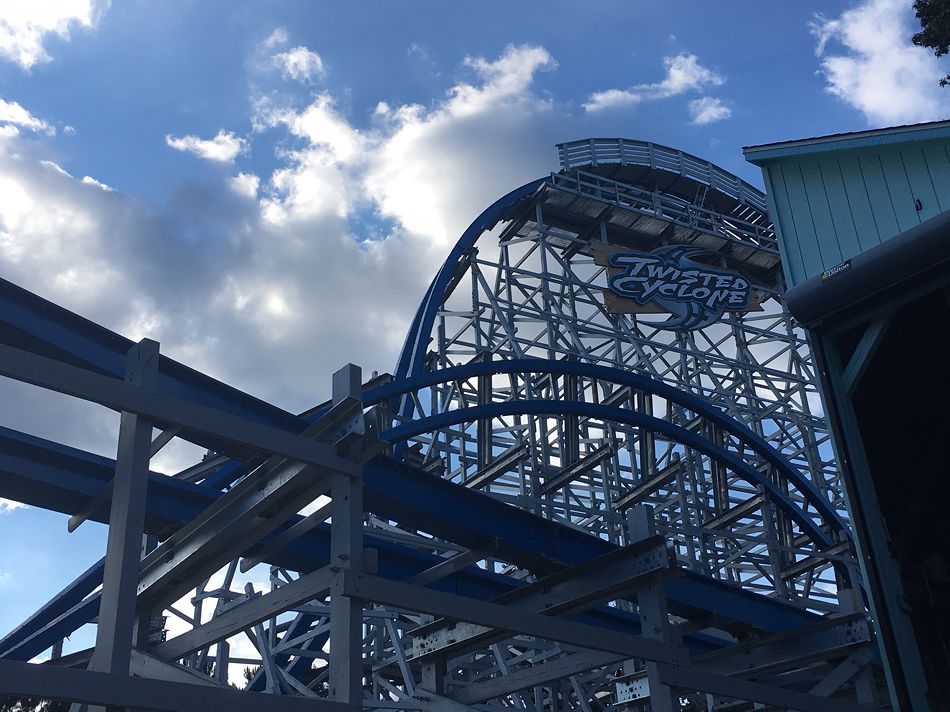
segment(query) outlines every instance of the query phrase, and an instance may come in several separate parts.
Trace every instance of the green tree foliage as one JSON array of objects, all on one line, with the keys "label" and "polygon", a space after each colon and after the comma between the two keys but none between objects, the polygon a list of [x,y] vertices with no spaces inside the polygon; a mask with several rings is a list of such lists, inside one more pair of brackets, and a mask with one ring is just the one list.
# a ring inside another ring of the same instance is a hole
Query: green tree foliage
[{"label": "green tree foliage", "polygon": [[[915,34],[912,39],[915,45],[932,49],[937,57],[947,55],[950,50],[950,0],[915,0],[913,7],[921,25],[921,31]],[[950,86],[950,73],[938,82],[943,86]]]}]

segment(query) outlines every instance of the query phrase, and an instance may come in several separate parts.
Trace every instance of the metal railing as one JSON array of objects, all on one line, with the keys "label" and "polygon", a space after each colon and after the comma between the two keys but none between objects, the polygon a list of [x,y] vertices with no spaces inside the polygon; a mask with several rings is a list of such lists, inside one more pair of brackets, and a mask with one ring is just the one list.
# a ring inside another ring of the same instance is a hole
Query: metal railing
[{"label": "metal railing", "polygon": [[778,249],[775,233],[771,224],[757,225],[733,216],[728,216],[709,209],[682,203],[662,194],[579,170],[566,174],[551,174],[552,182],[557,188],[611,203],[727,240],[776,254]]},{"label": "metal railing", "polygon": [[766,196],[759,190],[732,174],[709,162],[682,151],[647,142],[620,138],[602,138],[598,139],[587,139],[557,144],[561,166],[564,171],[583,166],[594,166],[605,164],[637,165],[676,173],[709,186],[713,190],[733,198],[742,203],[767,213]]}]

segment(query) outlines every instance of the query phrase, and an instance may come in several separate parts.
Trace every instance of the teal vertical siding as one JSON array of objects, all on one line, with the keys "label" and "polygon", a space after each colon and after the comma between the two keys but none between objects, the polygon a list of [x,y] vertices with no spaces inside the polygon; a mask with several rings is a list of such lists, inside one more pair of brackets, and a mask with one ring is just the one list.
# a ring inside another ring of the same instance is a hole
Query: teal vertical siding
[{"label": "teal vertical siding", "polygon": [[878,245],[887,240],[950,208],[950,139],[932,140],[892,145],[842,149],[809,155],[804,153],[762,161],[762,166],[789,284],[797,284]]},{"label": "teal vertical siding", "polygon": [[927,171],[931,179],[941,211],[950,210],[950,160],[947,153],[947,146],[926,146],[922,149]]},{"label": "teal vertical siding", "polygon": [[842,252],[834,222],[832,218],[832,207],[829,202],[824,178],[817,160],[810,160],[801,162],[800,167],[805,189],[805,194],[810,210],[816,238],[819,248],[823,265],[828,263],[837,264],[842,261]]},{"label": "teal vertical siding", "polygon": [[919,213],[915,206],[915,197],[912,192],[901,154],[897,152],[886,152],[879,155],[880,161],[884,174],[887,188],[898,224],[898,229],[902,232],[920,223]]},{"label": "teal vertical siding", "polygon": [[[922,150],[917,149],[905,151],[902,155],[903,167],[907,176],[912,196],[921,200],[922,208],[918,215],[920,221],[924,221],[937,215],[945,209],[940,207],[940,202]],[[950,200],[950,191],[944,197]]]},{"label": "teal vertical siding", "polygon": [[835,233],[842,256],[856,254],[862,251],[857,225],[852,204],[848,197],[845,183],[841,169],[840,162],[834,158],[819,160],[819,166],[831,217],[834,225]]},{"label": "teal vertical siding", "polygon": [[776,231],[779,237],[779,245],[785,271],[786,283],[790,285],[796,284],[804,279],[807,273],[802,255],[801,245],[799,241],[782,239],[783,235],[796,236],[797,231],[788,198],[788,192],[785,182],[783,173],[780,167],[771,167],[765,170],[766,176],[767,191],[770,202],[774,203],[775,209],[771,214]]},{"label": "teal vertical siding", "polygon": [[872,215],[877,227],[877,231],[883,240],[900,232],[894,207],[888,188],[880,158],[875,152],[868,155],[859,156],[858,164],[863,182],[869,198]]},{"label": "teal vertical siding", "polygon": [[839,160],[839,166],[842,178],[842,183],[846,196],[846,204],[858,237],[859,249],[852,254],[857,254],[872,248],[881,243],[882,239],[871,208],[871,200],[861,170],[857,156],[842,156]]}]

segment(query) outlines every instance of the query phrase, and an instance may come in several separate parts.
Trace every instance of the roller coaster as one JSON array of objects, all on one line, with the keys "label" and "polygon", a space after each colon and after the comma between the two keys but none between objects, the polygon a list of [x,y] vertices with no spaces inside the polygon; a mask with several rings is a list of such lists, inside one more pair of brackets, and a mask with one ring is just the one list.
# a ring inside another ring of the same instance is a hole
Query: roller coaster
[{"label": "roller coaster", "polygon": [[[785,310],[782,265],[763,193],[713,164],[678,150],[627,139],[591,139],[558,145],[560,170],[508,193],[484,211],[460,237],[422,299],[393,372],[365,380],[352,364],[333,375],[332,399],[298,415],[263,402],[160,354],[155,341],[133,342],[7,282],[0,282],[0,374],[111,408],[123,414],[115,461],[12,430],[0,428],[0,496],[69,515],[71,529],[89,520],[110,524],[107,555],[0,640],[0,693],[45,696],[83,705],[178,710],[221,705],[232,709],[527,710],[845,710],[880,710],[886,695],[837,467],[805,333]],[[204,459],[171,477],[149,471],[148,460],[176,437],[208,449]],[[91,621],[97,624],[95,647],[63,654],[63,640]]]}]

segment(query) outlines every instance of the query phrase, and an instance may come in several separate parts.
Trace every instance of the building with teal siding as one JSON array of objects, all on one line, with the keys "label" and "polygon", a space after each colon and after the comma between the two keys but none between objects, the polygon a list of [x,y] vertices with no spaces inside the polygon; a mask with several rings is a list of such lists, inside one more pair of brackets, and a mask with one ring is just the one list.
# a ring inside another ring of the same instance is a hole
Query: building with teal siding
[{"label": "building with teal siding", "polygon": [[789,141],[743,148],[746,159],[762,169],[770,210],[779,237],[788,285],[796,285],[832,267],[869,250],[935,216],[950,209],[950,121],[937,122]]},{"label": "building with teal siding", "polygon": [[807,328],[821,372],[822,387],[867,587],[865,594],[877,627],[894,708],[902,710],[950,710],[950,235],[950,120],[746,147],[745,158],[762,169],[789,288],[785,301],[793,315]]}]

